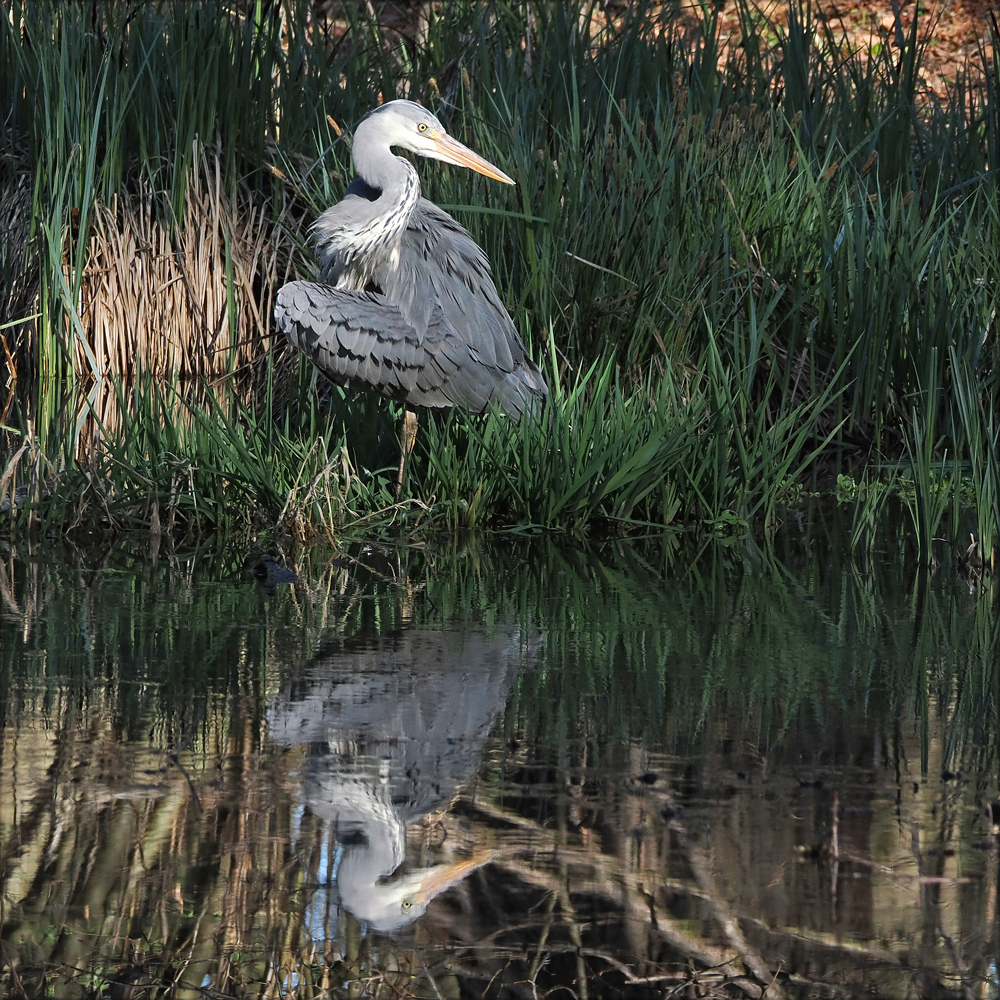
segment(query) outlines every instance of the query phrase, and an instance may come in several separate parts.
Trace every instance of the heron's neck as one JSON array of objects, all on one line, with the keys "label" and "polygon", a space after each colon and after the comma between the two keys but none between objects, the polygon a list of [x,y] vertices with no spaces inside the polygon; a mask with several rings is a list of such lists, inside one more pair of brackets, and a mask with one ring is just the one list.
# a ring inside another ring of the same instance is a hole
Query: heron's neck
[{"label": "heron's neck", "polygon": [[319,252],[327,279],[341,287],[364,289],[379,267],[387,264],[393,268],[398,264],[400,240],[420,199],[421,193],[418,174],[409,162],[392,154],[383,146],[376,156],[355,155],[354,162],[357,174],[366,185],[380,193],[370,204],[370,211],[341,227]]},{"label": "heron's neck", "polygon": [[374,156],[366,144],[355,142],[354,164],[357,174],[369,190],[362,194],[362,200],[344,201],[326,211],[316,222],[317,246],[323,280],[342,288],[364,289],[380,267],[387,265],[393,268],[398,264],[400,240],[422,195],[417,172],[409,162],[390,153],[386,146],[377,147]]},{"label": "heron's neck", "polygon": [[382,220],[391,218],[399,223],[399,234],[404,230],[421,194],[419,178],[415,169],[406,159],[392,154],[385,146],[372,149],[365,147],[355,152],[353,158],[356,174],[370,187],[382,192],[378,200],[379,214]]}]

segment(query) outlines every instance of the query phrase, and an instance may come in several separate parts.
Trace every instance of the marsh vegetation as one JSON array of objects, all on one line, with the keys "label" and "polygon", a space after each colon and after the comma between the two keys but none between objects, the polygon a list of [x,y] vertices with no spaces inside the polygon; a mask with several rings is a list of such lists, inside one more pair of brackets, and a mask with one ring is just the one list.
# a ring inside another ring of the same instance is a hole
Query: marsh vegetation
[{"label": "marsh vegetation", "polygon": [[[0,0],[0,320],[5,384],[0,410],[0,988],[9,996],[541,997],[570,989],[579,997],[958,996],[996,993],[998,846],[998,621],[994,565],[999,547],[1000,56],[995,22],[966,70],[933,92],[921,83],[928,25],[921,10],[860,50],[804,3],[775,23],[744,2],[734,40],[708,5],[474,2],[415,5],[403,16],[371,5],[259,2],[58,3]],[[515,189],[418,161],[425,194],[454,214],[488,254],[501,295],[552,390],[539,419],[513,424],[498,413],[426,412],[402,490],[394,489],[400,406],[331,386],[274,335],[272,301],[283,281],[314,276],[309,224],[349,183],[351,126],[377,102],[402,95],[429,105],[454,134],[518,179]],[[467,867],[401,936],[385,933],[356,906],[456,862]],[[280,547],[283,575],[248,568]],[[372,845],[393,861],[356,878]]]},{"label": "marsh vegetation", "polygon": [[[353,524],[418,532],[473,526],[574,532],[679,526],[717,533],[774,527],[780,511],[817,492],[852,505],[852,548],[866,553],[876,543],[886,505],[896,504],[922,562],[933,562],[938,538],[991,565],[1000,529],[997,302],[1000,264],[998,50],[985,32],[977,59],[941,99],[920,86],[925,23],[917,16],[900,44],[887,32],[865,51],[846,46],[835,25],[799,5],[781,26],[742,6],[740,41],[723,44],[715,14],[674,7],[450,3],[388,28],[352,6],[319,12],[307,3],[66,5],[3,1],[0,22],[0,101],[10,110],[0,141],[0,325],[7,376],[0,469],[4,532],[151,528],[188,538],[222,529],[243,535],[281,527],[304,538],[330,536]],[[430,105],[454,133],[518,179],[509,192],[460,172],[419,163],[426,195],[451,210],[488,252],[501,294],[554,391],[540,421],[515,427],[498,415],[428,414],[402,496],[391,490],[397,408],[332,389],[273,337],[272,296],[284,279],[313,274],[307,226],[347,186],[350,125],[379,100],[404,95]]]}]

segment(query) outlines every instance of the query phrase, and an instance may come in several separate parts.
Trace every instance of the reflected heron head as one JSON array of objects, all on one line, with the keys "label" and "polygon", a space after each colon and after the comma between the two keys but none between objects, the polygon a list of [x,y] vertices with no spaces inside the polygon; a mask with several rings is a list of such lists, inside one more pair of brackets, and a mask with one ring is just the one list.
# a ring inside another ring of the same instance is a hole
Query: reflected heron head
[{"label": "reflected heron head", "polygon": [[411,871],[387,881],[379,881],[375,872],[375,879],[358,880],[354,876],[361,873],[345,872],[342,864],[339,876],[341,898],[344,905],[358,920],[366,922],[374,930],[387,933],[401,929],[422,915],[435,897],[460,882],[475,870],[490,862],[494,856],[493,850],[481,850],[469,858],[459,862]]}]

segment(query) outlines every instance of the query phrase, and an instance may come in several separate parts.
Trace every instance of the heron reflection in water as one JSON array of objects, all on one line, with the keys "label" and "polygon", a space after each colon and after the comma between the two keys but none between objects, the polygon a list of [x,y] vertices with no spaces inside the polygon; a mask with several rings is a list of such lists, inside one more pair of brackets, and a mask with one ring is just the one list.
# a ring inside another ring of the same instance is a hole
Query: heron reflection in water
[{"label": "heron reflection in water", "polygon": [[520,666],[531,653],[516,627],[492,638],[481,631],[413,629],[368,645],[338,645],[310,662],[301,678],[283,688],[268,706],[269,737],[278,744],[310,746],[300,774],[304,801],[311,813],[332,826],[341,852],[335,883],[344,907],[375,930],[389,932],[400,929],[423,913],[433,898],[489,861],[494,852],[482,847],[458,862],[396,873],[406,863],[407,825],[447,805],[476,772],[492,724],[505,705]]},{"label": "heron reflection in water", "polygon": [[369,389],[407,404],[398,481],[401,486],[405,461],[416,437],[416,417],[410,405],[438,408],[458,405],[480,413],[494,402],[516,420],[549,392],[544,379],[529,355],[494,286],[487,257],[466,231],[450,215],[422,197],[417,171],[407,160],[391,153],[391,146],[467,168],[504,183],[515,183],[504,172],[447,134],[436,117],[414,102],[396,99],[372,111],[356,128],[351,154],[357,175],[341,201],[324,212],[313,226],[321,269],[320,282],[292,281],[278,291],[274,319],[291,344],[305,353],[326,375],[339,384]]}]

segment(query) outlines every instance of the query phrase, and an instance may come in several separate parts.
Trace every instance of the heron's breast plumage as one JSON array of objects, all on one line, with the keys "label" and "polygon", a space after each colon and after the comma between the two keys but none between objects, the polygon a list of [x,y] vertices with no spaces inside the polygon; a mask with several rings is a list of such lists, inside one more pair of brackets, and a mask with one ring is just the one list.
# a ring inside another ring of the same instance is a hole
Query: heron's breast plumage
[{"label": "heron's breast plumage", "polygon": [[323,279],[338,288],[362,290],[371,283],[380,269],[398,267],[399,244],[420,197],[419,178],[411,165],[407,164],[403,182],[395,197],[390,197],[359,182],[352,184],[343,200],[321,214],[314,227],[317,250]]}]

